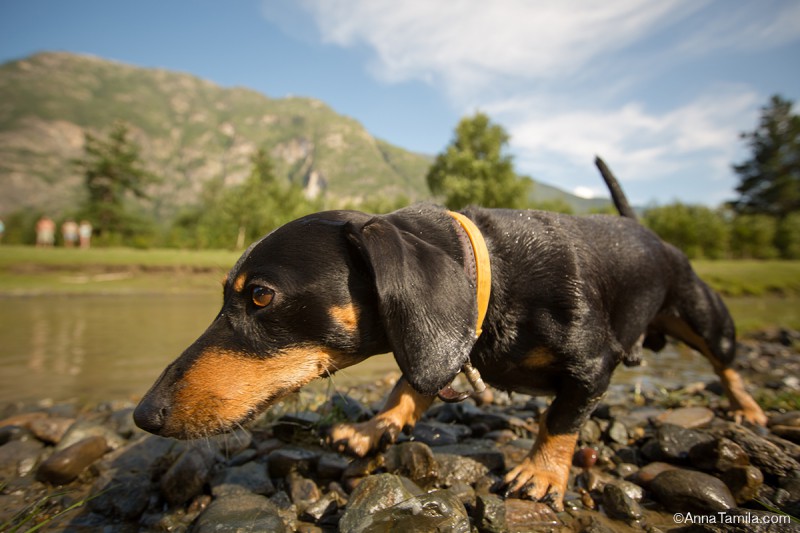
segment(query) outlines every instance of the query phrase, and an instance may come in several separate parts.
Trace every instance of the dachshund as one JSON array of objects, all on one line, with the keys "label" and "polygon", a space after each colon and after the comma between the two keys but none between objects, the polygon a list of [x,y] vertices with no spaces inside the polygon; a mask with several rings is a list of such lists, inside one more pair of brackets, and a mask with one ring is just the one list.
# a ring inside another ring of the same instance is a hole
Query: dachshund
[{"label": "dachshund", "polygon": [[685,255],[639,223],[612,174],[605,177],[621,215],[572,216],[550,212],[469,207],[457,214],[432,204],[417,204],[382,216],[341,210],[311,214],[281,226],[248,248],[225,278],[223,307],[206,331],[167,367],[134,411],[136,425],[156,435],[185,439],[225,432],[253,418],[275,401],[314,380],[383,353],[392,352],[402,373],[379,414],[364,423],[335,425],[329,436],[339,448],[359,457],[374,452],[393,441],[404,428],[413,426],[438,395],[452,399],[451,381],[464,369],[475,370],[496,389],[555,397],[540,420],[536,441],[526,458],[503,478],[509,494],[547,502],[561,510],[578,432],[604,394],[618,364],[637,364],[643,346],[657,351],[665,345],[667,336],[680,340],[706,357],[719,377],[737,419],[764,426],[767,419],[732,366],[736,349],[734,322],[719,295],[697,277]]}]

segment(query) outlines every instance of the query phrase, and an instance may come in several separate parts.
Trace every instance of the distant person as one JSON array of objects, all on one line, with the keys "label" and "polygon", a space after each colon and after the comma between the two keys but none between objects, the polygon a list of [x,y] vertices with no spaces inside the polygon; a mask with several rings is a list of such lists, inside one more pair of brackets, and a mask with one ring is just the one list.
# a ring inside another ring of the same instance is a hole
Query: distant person
[{"label": "distant person", "polygon": [[80,224],[78,230],[79,236],[80,248],[85,249],[90,248],[91,242],[92,233],[93,229],[91,224],[87,220],[83,220]]},{"label": "distant person", "polygon": [[42,216],[37,222],[36,227],[36,243],[37,247],[52,247],[54,243],[55,237],[56,225],[53,220],[46,216]]},{"label": "distant person", "polygon": [[67,219],[62,225],[62,234],[63,240],[65,247],[70,248],[74,247],[78,243],[79,226],[75,221],[71,219]]}]

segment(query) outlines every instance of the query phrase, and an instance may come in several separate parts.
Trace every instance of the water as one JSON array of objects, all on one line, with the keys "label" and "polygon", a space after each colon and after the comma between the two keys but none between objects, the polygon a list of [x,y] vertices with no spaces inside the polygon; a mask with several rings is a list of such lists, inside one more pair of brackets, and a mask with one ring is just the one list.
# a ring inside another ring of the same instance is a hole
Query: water
[{"label": "water", "polygon": [[[88,402],[115,399],[136,399],[142,396],[164,368],[204,331],[219,311],[221,296],[212,294],[170,295],[144,295],[51,296],[0,297],[0,404],[49,398],[58,401],[75,399]],[[667,349],[659,354],[645,353],[645,366],[632,369],[618,369],[613,379],[616,384],[641,383],[648,386],[672,385],[713,379],[710,367],[702,357],[687,350]],[[391,356],[379,356],[338,373],[334,384],[340,389],[359,382],[375,380],[398,369]]]}]

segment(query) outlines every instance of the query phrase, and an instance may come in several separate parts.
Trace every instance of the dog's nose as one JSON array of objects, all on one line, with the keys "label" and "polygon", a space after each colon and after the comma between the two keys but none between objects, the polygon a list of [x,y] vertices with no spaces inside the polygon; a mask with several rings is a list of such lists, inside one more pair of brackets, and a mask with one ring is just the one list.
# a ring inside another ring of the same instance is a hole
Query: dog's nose
[{"label": "dog's nose", "polygon": [[163,428],[170,409],[169,402],[164,399],[147,395],[139,404],[135,409],[133,415],[134,421],[138,427],[151,433],[158,435]]}]

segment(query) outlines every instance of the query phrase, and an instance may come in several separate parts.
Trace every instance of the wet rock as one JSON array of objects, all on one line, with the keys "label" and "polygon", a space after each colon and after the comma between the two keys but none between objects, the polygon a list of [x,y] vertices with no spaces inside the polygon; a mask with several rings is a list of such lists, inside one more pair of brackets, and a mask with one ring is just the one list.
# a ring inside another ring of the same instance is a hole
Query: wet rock
[{"label": "wet rock", "polygon": [[78,420],[70,426],[59,442],[56,447],[56,451],[62,450],[76,443],[89,437],[99,436],[105,438],[107,444],[110,450],[115,450],[127,444],[126,440],[111,428],[95,420]]},{"label": "wet rock", "polygon": [[511,430],[505,429],[487,432],[483,437],[486,439],[489,439],[499,444],[505,444],[511,442],[519,437]]},{"label": "wet rock", "polygon": [[384,462],[384,457],[381,453],[377,455],[354,459],[347,467],[342,475],[342,480],[346,488],[351,491],[359,484],[362,479],[370,475],[383,466]]},{"label": "wet rock", "polygon": [[457,403],[446,403],[442,404],[436,408],[431,410],[431,415],[438,421],[444,423],[453,423],[470,424],[474,417],[483,414],[483,410],[477,407],[469,401]]},{"label": "wet rock", "polygon": [[76,420],[72,418],[54,417],[48,417],[44,418],[37,418],[31,421],[28,427],[33,434],[40,440],[49,444],[58,444],[69,428]]},{"label": "wet rock", "polygon": [[339,480],[349,465],[351,460],[342,455],[333,453],[324,453],[319,457],[317,465],[317,473],[318,477],[324,480]]},{"label": "wet rock", "polygon": [[160,479],[160,491],[166,501],[173,505],[182,505],[198,495],[209,478],[214,461],[212,456],[205,444],[199,444],[184,451]]},{"label": "wet rock", "polygon": [[288,492],[292,501],[298,509],[302,512],[309,506],[319,500],[322,496],[320,491],[316,484],[310,479],[304,477],[292,471],[287,477]]},{"label": "wet rock", "polygon": [[425,444],[429,446],[435,446],[450,445],[458,443],[461,438],[467,437],[471,434],[471,430],[465,426],[422,421],[415,425],[412,434],[414,440]]},{"label": "wet rock", "polygon": [[289,446],[273,450],[268,457],[269,473],[271,478],[281,478],[286,477],[289,473],[294,472],[302,474],[307,474],[313,470],[321,454],[307,449],[292,446]]},{"label": "wet rock", "polygon": [[414,496],[400,477],[392,474],[379,474],[366,477],[360,482],[351,495],[344,515],[339,523],[341,531],[364,531],[373,515],[379,511],[410,499]]},{"label": "wet rock", "polygon": [[306,507],[300,515],[300,519],[306,521],[313,523],[317,523],[321,521],[325,518],[336,514],[339,507],[337,495],[334,493],[328,493],[312,504]]},{"label": "wet rock", "polygon": [[130,439],[134,434],[144,432],[134,424],[133,415],[134,407],[127,407],[113,412],[110,417],[109,422],[111,426],[115,431],[126,439]]},{"label": "wet rock", "polygon": [[32,432],[28,429],[24,427],[15,425],[0,426],[0,447],[12,441],[30,440],[35,438]]},{"label": "wet rock", "polygon": [[701,472],[679,469],[662,472],[650,483],[650,489],[659,501],[669,510],[675,512],[713,513],[736,507],[736,501],[727,486],[721,480]]},{"label": "wet rock", "polygon": [[103,436],[89,437],[53,454],[42,463],[37,470],[36,478],[40,481],[56,485],[61,485],[69,483],[78,477],[85,469],[103,456],[108,450],[107,444]]},{"label": "wet rock", "polygon": [[768,425],[770,428],[778,426],[800,427],[800,411],[792,411],[784,413],[776,414],[770,416]]},{"label": "wet rock", "polygon": [[747,454],[739,445],[727,438],[721,438],[694,446],[690,451],[689,456],[692,465],[702,470],[722,472],[734,467],[749,465],[749,460]]},{"label": "wet rock", "polygon": [[437,485],[441,487],[450,487],[460,483],[465,483],[468,485],[473,485],[480,479],[489,473],[489,469],[483,464],[471,458],[457,455],[440,453],[434,453],[434,458],[438,466],[439,477],[436,481]]},{"label": "wet rock", "polygon": [[414,531],[470,533],[470,522],[463,504],[453,494],[446,490],[439,490],[430,493],[418,495],[377,511],[373,514],[362,516],[359,521],[352,520],[348,516],[349,509],[345,514],[340,523],[340,530],[354,533],[386,531]]},{"label": "wet rock", "polygon": [[706,427],[711,423],[715,416],[712,410],[705,407],[685,407],[667,411],[656,417],[655,421],[660,424],[667,424],[676,425],[684,428],[691,429]]},{"label": "wet rock", "polygon": [[11,426],[17,426],[29,428],[30,423],[34,420],[45,418],[48,416],[47,413],[40,411],[34,411],[32,412],[20,413],[0,420],[0,427]]},{"label": "wet rock", "polygon": [[365,405],[351,396],[336,392],[330,400],[331,407],[337,412],[342,414],[346,420],[353,423],[360,422],[370,419],[375,413]]},{"label": "wet rock", "polygon": [[390,447],[385,454],[385,466],[388,472],[405,476],[419,485],[424,487],[433,483],[439,475],[439,469],[430,447],[420,442],[406,442]]},{"label": "wet rock", "polygon": [[690,450],[695,446],[713,441],[714,437],[706,433],[670,424],[664,424],[658,430],[654,439],[650,440],[642,449],[643,453],[652,460],[682,463],[688,462]]},{"label": "wet rock", "polygon": [[527,531],[558,526],[560,523],[555,513],[547,504],[533,501],[510,498],[505,501],[506,526],[509,531]]},{"label": "wet rock", "polygon": [[622,488],[615,484],[608,484],[604,486],[603,495],[603,506],[607,513],[610,517],[628,521],[635,521],[641,519],[643,515],[642,507]]},{"label": "wet rock", "polygon": [[309,411],[305,411],[297,413],[283,416],[272,426],[273,435],[278,438],[286,442],[290,442],[296,439],[299,435],[306,434],[315,434],[315,429],[320,423],[321,419],[321,415],[315,412]]},{"label": "wet rock", "polygon": [[589,419],[584,423],[579,432],[579,441],[587,444],[591,444],[599,441],[602,435],[602,431],[598,423],[593,419]]},{"label": "wet rock", "polygon": [[742,504],[752,500],[758,495],[758,491],[763,483],[763,475],[759,469],[753,466],[746,465],[744,466],[736,466],[728,469],[722,473],[721,478],[731,491],[737,503]]},{"label": "wet rock", "polygon": [[718,432],[723,436],[737,443],[747,454],[751,464],[759,468],[766,477],[780,478],[788,475],[795,471],[800,470],[800,463],[787,454],[779,447],[768,440],[757,435],[752,431],[742,426],[734,424],[727,424]]},{"label": "wet rock", "polygon": [[441,453],[454,455],[458,455],[472,459],[484,465],[491,471],[501,471],[505,469],[505,459],[503,454],[495,445],[493,441],[469,439],[461,443],[447,446],[440,446],[436,448],[437,453]]},{"label": "wet rock", "polygon": [[628,431],[626,426],[622,422],[615,420],[610,425],[607,432],[608,438],[610,441],[625,445],[628,443]]},{"label": "wet rock", "polygon": [[211,488],[212,494],[216,497],[220,497],[243,492],[247,492],[269,496],[276,492],[273,484],[267,474],[266,465],[256,462],[250,462],[242,465],[227,468],[218,473],[214,478],[211,484]]},{"label": "wet rock", "polygon": [[624,462],[619,464],[614,468],[613,473],[617,476],[622,479],[627,479],[635,475],[638,471],[639,467],[634,464]]},{"label": "wet rock", "polygon": [[581,468],[586,469],[592,468],[597,462],[598,454],[593,448],[585,447],[575,452],[573,459],[573,464]]},{"label": "wet rock", "polygon": [[265,496],[244,493],[215,499],[197,519],[192,529],[192,533],[210,533],[283,532],[288,531],[275,505],[270,502]]},{"label": "wet rock", "polygon": [[474,508],[476,501],[476,493],[471,484],[459,481],[457,481],[446,488],[468,508]]},{"label": "wet rock", "polygon": [[0,479],[6,480],[16,477],[23,477],[29,474],[34,468],[38,462],[44,450],[44,445],[36,440],[16,440],[7,443],[0,447]]},{"label": "wet rock", "polygon": [[230,458],[250,447],[252,440],[252,434],[246,429],[242,428],[238,428],[234,431],[213,436],[208,440],[209,446],[226,458]]},{"label": "wet rock", "polygon": [[647,489],[655,478],[662,473],[669,470],[674,470],[678,468],[668,463],[658,462],[653,462],[639,469],[630,479],[633,482]]},{"label": "wet rock", "polygon": [[113,519],[134,520],[141,516],[147,507],[152,490],[150,477],[140,472],[128,472],[106,471],[96,480],[91,491],[92,497],[89,501],[88,507],[93,512]]},{"label": "wet rock", "polygon": [[505,500],[494,494],[482,494],[477,496],[475,509],[476,519],[476,526],[481,533],[501,533],[507,531],[506,522],[506,513]]}]

